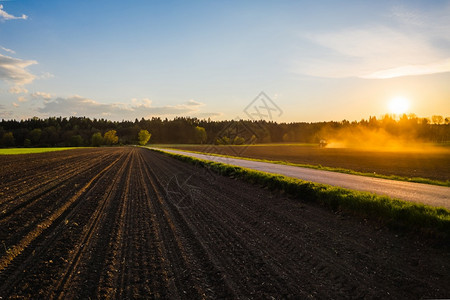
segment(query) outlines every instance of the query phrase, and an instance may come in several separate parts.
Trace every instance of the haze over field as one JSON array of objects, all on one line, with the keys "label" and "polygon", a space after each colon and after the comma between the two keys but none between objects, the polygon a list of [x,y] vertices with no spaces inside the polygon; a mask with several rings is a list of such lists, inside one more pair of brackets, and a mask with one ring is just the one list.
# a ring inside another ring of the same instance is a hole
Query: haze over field
[{"label": "haze over field", "polygon": [[134,1],[130,3],[115,1],[40,1],[0,1],[0,119],[17,119],[56,116],[83,116],[116,120],[141,118],[187,116],[220,120],[246,117],[243,109],[263,90],[283,111],[272,119],[279,122],[343,120],[358,120],[387,113],[414,113],[420,117],[450,116],[450,1],[349,1],[343,2],[271,1],[163,1]]},{"label": "haze over field", "polygon": [[375,298],[442,299],[450,296],[450,197],[450,0],[431,1],[383,0],[378,1],[232,0],[138,0],[128,1],[106,0],[0,0],[0,299],[52,299],[119,299],[142,298],[192,299],[281,298]]}]

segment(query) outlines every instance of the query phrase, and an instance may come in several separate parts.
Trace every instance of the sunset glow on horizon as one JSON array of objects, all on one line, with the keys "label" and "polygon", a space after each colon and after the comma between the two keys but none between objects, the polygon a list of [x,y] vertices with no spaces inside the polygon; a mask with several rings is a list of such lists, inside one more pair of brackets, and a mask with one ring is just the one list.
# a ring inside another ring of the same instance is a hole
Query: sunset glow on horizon
[{"label": "sunset glow on horizon", "polygon": [[[283,111],[269,120],[280,122],[305,122],[355,120],[392,113],[410,113],[429,118],[434,115],[450,116],[450,1],[429,2],[389,1],[365,2],[351,1],[344,4],[331,1],[316,3],[286,0],[281,3],[266,1],[253,2],[177,1],[167,2],[135,1],[124,10],[123,3],[116,1],[44,1],[19,0],[1,1],[0,12],[0,119],[23,119],[35,116],[42,118],[53,116],[82,116],[115,120],[131,120],[156,117],[169,118],[184,116],[217,120],[247,118],[245,109],[262,91]],[[393,100],[401,94],[408,100]]]},{"label": "sunset glow on horizon", "polygon": [[403,97],[396,97],[392,99],[391,99],[388,105],[390,113],[398,115],[404,114],[409,112],[410,105],[410,101],[407,98]]}]

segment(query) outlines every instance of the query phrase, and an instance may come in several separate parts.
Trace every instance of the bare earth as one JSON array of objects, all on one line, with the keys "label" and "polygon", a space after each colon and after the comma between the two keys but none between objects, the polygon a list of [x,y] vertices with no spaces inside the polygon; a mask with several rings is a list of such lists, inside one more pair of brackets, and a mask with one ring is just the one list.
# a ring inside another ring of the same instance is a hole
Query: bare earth
[{"label": "bare earth", "polygon": [[371,192],[376,194],[383,195],[408,201],[430,205],[450,209],[450,187],[440,186],[410,182],[390,180],[385,179],[362,176],[327,171],[286,165],[239,159],[202,154],[193,153],[176,150],[163,149],[164,151],[219,162],[256,170],[283,175],[304,180],[346,188],[359,191]]},{"label": "bare earth", "polygon": [[234,179],[210,175],[202,169],[141,148],[116,148],[86,149],[9,157],[0,155],[0,297],[4,299],[20,297],[35,298],[176,298],[345,298],[445,298],[450,296],[450,251],[444,247],[418,237],[396,233],[366,221],[353,218],[276,194]]},{"label": "bare earth", "polygon": [[236,146],[192,145],[177,145],[177,149],[221,154],[235,156],[287,162],[301,164],[320,165],[329,167],[342,168],[367,173],[374,173],[386,175],[395,175],[407,177],[419,177],[445,181],[450,180],[450,147],[428,147],[425,145],[421,147],[415,146],[411,149],[406,148],[403,150],[378,150],[346,148],[321,148],[312,146],[290,145],[270,145]]}]

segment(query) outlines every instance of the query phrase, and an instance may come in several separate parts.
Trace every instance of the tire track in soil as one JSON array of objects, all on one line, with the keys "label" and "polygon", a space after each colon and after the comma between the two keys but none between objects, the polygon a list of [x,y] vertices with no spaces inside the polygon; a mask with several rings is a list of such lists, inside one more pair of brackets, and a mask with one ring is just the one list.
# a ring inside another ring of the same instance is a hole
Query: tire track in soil
[{"label": "tire track in soil", "polygon": [[189,272],[190,266],[186,251],[175,225],[172,217],[165,204],[163,197],[162,189],[157,186],[154,173],[144,160],[147,167],[142,171],[145,179],[145,183],[143,187],[149,199],[148,204],[153,213],[152,217],[156,226],[156,232],[157,236],[160,241],[160,251],[164,258],[164,268],[168,281],[168,292],[170,297],[197,298],[204,297],[205,293],[197,283],[193,279]]},{"label": "tire track in soil", "polygon": [[[104,175],[112,181],[109,187],[100,200],[97,209],[93,212],[77,245],[78,247],[72,252],[69,260],[71,262],[63,273],[62,279],[58,283],[55,290],[56,298],[61,299],[75,297],[77,294],[83,298],[89,297],[93,292],[91,291],[97,287],[87,283],[99,282],[99,271],[104,268],[104,257],[99,255],[104,253],[108,245],[108,237],[112,237],[113,225],[112,221],[116,219],[115,215],[118,211],[117,206],[121,203],[120,198],[123,194],[119,190],[118,186],[128,186],[130,177],[130,163],[133,152],[129,152],[126,156],[112,179],[106,176],[113,172]],[[92,190],[95,190],[96,186],[92,186]]]},{"label": "tire track in soil", "polygon": [[[60,155],[54,155],[47,160],[41,158],[35,166],[33,160],[16,158],[18,156],[2,158],[2,171],[0,185],[0,195],[3,196],[0,203],[8,199],[2,192],[4,187],[7,187],[9,192],[13,191],[12,195],[16,196],[19,192],[26,194],[23,190],[23,183],[34,182],[39,182],[42,186],[43,182],[42,180],[50,176],[50,180],[54,179],[54,175],[63,172],[76,171],[75,169],[79,166],[81,162],[86,162],[92,159],[92,153],[85,153],[85,151],[79,150],[74,150],[72,155],[68,156],[57,153]],[[61,162],[61,157],[64,157],[63,164]],[[45,167],[45,171],[41,169]]]},{"label": "tire track in soil", "polygon": [[[448,274],[449,263],[442,264],[438,259],[433,261],[435,268],[428,268],[430,275],[437,279],[437,284],[419,272],[412,272],[394,260],[399,258],[407,264],[411,264],[403,253],[395,253],[397,257],[393,259],[389,254],[392,249],[381,249],[376,238],[379,233],[374,231],[375,237],[362,235],[355,240],[355,235],[347,237],[337,230],[324,227],[323,217],[330,213],[314,207],[307,207],[299,210],[299,216],[287,211],[288,205],[280,205],[282,209],[279,213],[267,210],[275,205],[255,196],[255,189],[237,189],[229,188],[235,185],[242,186],[234,181],[217,176],[214,189],[209,188],[203,171],[187,164],[171,163],[169,158],[156,155],[149,155],[160,171],[160,178],[164,178],[163,174],[196,173],[191,184],[198,186],[203,194],[199,199],[200,204],[195,207],[196,215],[206,209],[206,215],[210,216],[209,221],[196,221],[201,225],[207,224],[210,228],[217,225],[218,231],[223,233],[227,228],[231,234],[242,236],[242,243],[249,246],[254,252],[243,250],[255,256],[264,256],[264,263],[271,264],[285,279],[284,290],[289,292],[289,284],[294,287],[293,291],[295,295],[314,290],[313,296],[326,297],[332,289],[334,295],[362,297],[369,295],[380,297],[386,296],[388,291],[399,296],[405,295],[397,291],[399,282],[417,292],[447,290],[439,278]],[[341,220],[327,219],[340,226]],[[386,262],[376,257],[380,254],[386,257]],[[449,258],[449,253],[444,251],[444,257]],[[317,231],[303,233],[305,229]],[[305,225],[300,221],[306,216]],[[413,258],[413,264],[417,264],[417,258]],[[374,249],[385,253],[374,253]],[[235,252],[230,254],[231,258],[236,256]],[[371,229],[362,227],[363,232]],[[201,239],[207,242],[207,235]],[[290,208],[300,205],[295,203]],[[209,245],[214,245],[214,238]],[[412,256],[419,256],[413,251]],[[246,278],[241,273],[240,279]],[[189,215],[190,220],[196,216]],[[388,241],[393,244],[399,241]],[[304,214],[309,214],[313,213],[312,217]],[[288,216],[290,222],[285,222]],[[272,214],[267,216],[268,211]],[[411,248],[418,246],[414,244]]]},{"label": "tire track in soil", "polygon": [[[246,246],[246,241],[234,233],[237,231],[226,230],[230,227],[225,223],[220,223],[220,217],[216,219],[208,212],[203,212],[204,206],[195,206],[195,213],[193,209],[184,209],[179,211],[187,215],[183,217],[183,220],[190,229],[190,232],[195,232],[197,235],[189,240],[200,240],[211,249],[204,249],[209,260],[213,261],[215,269],[226,279],[228,287],[231,287],[235,297],[245,297],[257,292],[261,294],[277,294],[276,291],[282,293],[286,286],[279,277],[264,260],[259,252],[252,253]],[[152,157],[153,162],[158,166],[159,174],[159,178],[163,177],[165,166],[156,163],[157,158]],[[252,279],[261,277],[270,282],[264,285],[260,282],[256,282]],[[181,170],[172,170],[164,174],[175,174]],[[166,206],[171,206],[177,211],[173,204],[169,202]],[[241,267],[244,263],[246,268]],[[202,204],[204,199],[200,199]]]},{"label": "tire track in soil", "polygon": [[[238,296],[246,297],[256,293],[269,295],[287,293],[300,295],[301,289],[289,290],[289,284],[283,279],[286,268],[279,271],[280,267],[276,265],[267,263],[265,258],[270,257],[270,248],[274,248],[272,243],[268,243],[262,247],[248,247],[248,241],[256,241],[255,232],[248,227],[237,217],[230,217],[226,210],[222,209],[218,210],[217,207],[206,207],[209,195],[203,195],[198,201],[202,204],[195,207],[195,214],[191,214],[185,218],[190,224],[194,231],[198,233],[197,239],[202,239],[210,248],[210,253],[219,253],[223,254],[215,259],[219,269],[223,270],[229,280],[229,284],[233,286],[235,291],[246,291]],[[168,171],[165,165],[161,165],[160,171],[166,168],[166,174],[172,174],[175,172],[180,172],[180,169]],[[269,283],[263,285],[259,282],[259,278],[265,278]],[[183,212],[191,213],[193,210],[183,210]],[[230,200],[227,196],[223,195],[224,200]],[[208,224],[206,232],[203,224]],[[274,251],[280,250],[278,244]],[[217,242],[217,237],[220,237],[220,242]],[[246,267],[242,268],[244,261]],[[212,193],[214,198],[217,194]],[[158,158],[153,158],[155,162]]]},{"label": "tire track in soil", "polygon": [[[29,272],[38,267],[42,260],[36,260],[35,256],[51,253],[52,248],[60,236],[65,231],[65,226],[72,217],[76,216],[77,209],[82,209],[85,201],[83,197],[89,194],[91,186],[96,184],[104,176],[107,171],[115,166],[117,162],[123,158],[124,152],[119,157],[112,162],[108,164],[94,176],[81,188],[49,217],[42,220],[34,229],[29,232],[21,239],[19,243],[10,248],[7,254],[0,258],[0,278],[5,279],[3,284],[0,288],[0,291],[7,290],[10,288],[19,287],[13,283],[21,280],[22,272]],[[5,271],[10,265],[14,265],[18,268],[10,268]]]},{"label": "tire track in soil", "polygon": [[115,291],[115,298],[123,299],[126,298],[135,298],[141,295],[146,295],[159,298],[168,296],[169,280],[163,267],[164,263],[163,251],[160,246],[162,242],[149,205],[146,205],[149,200],[148,192],[145,186],[140,157],[136,155],[132,181],[132,186],[129,205],[127,206],[125,223],[123,225],[125,234],[122,240],[122,244],[120,260],[115,263],[121,267],[116,282],[118,287]]},{"label": "tire track in soil", "polygon": [[[240,191],[238,195],[229,189],[222,197],[221,207],[217,207],[217,202],[213,200],[217,195],[208,192],[208,190],[202,189],[202,206],[197,208],[195,215],[188,218],[197,224],[209,224],[210,229],[209,238],[220,235],[230,245],[237,245],[237,248],[232,250],[238,253],[245,253],[251,257],[266,257],[263,261],[248,262],[248,265],[259,265],[271,271],[271,274],[279,274],[273,279],[267,274],[262,277],[269,278],[271,282],[282,281],[283,288],[276,287],[278,293],[286,292],[286,293],[299,295],[302,291],[299,286],[311,287],[316,285],[320,282],[333,281],[334,286],[341,286],[343,290],[353,291],[365,289],[367,287],[355,285],[351,283],[356,278],[362,275],[356,268],[352,270],[352,281],[347,278],[349,269],[339,265],[334,252],[332,256],[326,251],[316,248],[308,249],[308,253],[302,253],[294,245],[304,245],[304,241],[300,240],[293,234],[288,236],[281,233],[285,229],[281,229],[263,215],[253,215],[258,204],[253,202],[251,208],[244,206],[242,201],[235,200],[252,196]],[[306,261],[316,277],[323,276],[322,280],[311,281],[306,278],[301,278],[299,271],[304,265]],[[288,254],[292,251],[297,251],[296,259],[288,261],[284,260],[285,255],[278,254]],[[235,276],[246,288],[252,286],[251,282],[243,282],[242,276]],[[328,267],[332,262],[335,269],[332,278],[328,278],[331,273]],[[232,261],[223,261],[223,265],[232,265]],[[226,249],[215,249],[216,253],[226,251]],[[246,272],[248,274],[258,274],[255,270]],[[200,214],[205,218],[210,218],[207,222],[200,218]],[[302,280],[295,283],[291,278],[297,278]],[[170,174],[176,170],[167,170],[165,174]],[[225,229],[228,233],[227,239],[223,236]],[[230,235],[236,235],[235,240],[229,239]],[[241,246],[249,243],[251,248]],[[235,256],[230,253],[225,257]],[[286,282],[286,278],[290,278],[290,282]],[[269,295],[275,291],[268,291]],[[301,248],[305,252],[306,247]],[[255,291],[259,285],[255,285]]]},{"label": "tire track in soil", "polygon": [[[200,298],[231,298],[235,296],[230,283],[218,267],[217,261],[214,257],[204,246],[203,242],[199,240],[182,214],[174,204],[167,200],[166,189],[159,179],[161,173],[158,167],[158,175],[154,172],[155,166],[152,166],[142,153],[146,154],[146,152],[141,152],[142,162],[141,166],[145,166],[144,170],[146,182],[150,183],[152,191],[158,200],[153,204],[149,202],[156,212],[153,216],[160,216],[165,215],[164,219],[155,220],[157,225],[169,223],[161,228],[164,229],[171,228],[171,234],[174,234],[179,249],[184,260],[184,263],[179,270],[174,270],[175,274],[181,274],[185,277],[182,281],[186,281],[186,275],[189,279],[194,281],[195,288]],[[183,291],[180,295],[186,297],[186,289],[182,287],[177,289]],[[166,232],[163,232],[161,237],[168,241],[164,236]],[[184,282],[176,282],[177,287]],[[153,199],[153,196],[148,199]]]},{"label": "tire track in soil", "polygon": [[[71,179],[67,181],[63,184],[59,183],[53,188],[47,191],[47,193],[41,193],[40,197],[32,197],[33,202],[24,207],[20,207],[20,209],[12,208],[13,213],[0,214],[0,239],[3,245],[2,249],[0,249],[0,255],[5,253],[6,249],[12,247],[20,241],[24,235],[40,224],[41,220],[51,216],[53,212],[61,206],[65,204],[65,200],[73,196],[78,191],[79,187],[87,183],[96,173],[100,172],[102,168],[101,163],[105,164],[112,161],[117,152],[111,152],[106,155],[110,158],[106,159],[104,155],[97,158],[90,164],[85,164],[85,170],[81,170],[77,175],[73,175]],[[39,186],[39,181],[33,184]],[[15,230],[11,229],[18,228]]]},{"label": "tire track in soil", "polygon": [[[22,224],[22,231],[25,232],[31,227],[35,226],[38,221],[35,211],[40,211],[40,218],[50,215],[52,210],[57,209],[57,206],[62,204],[60,199],[64,199],[75,193],[75,191],[80,184],[80,178],[84,178],[80,185],[86,182],[96,173],[98,168],[106,160],[113,159],[113,153],[99,157],[94,162],[87,160],[83,165],[78,165],[76,169],[59,176],[56,180],[48,180],[48,182],[40,182],[36,180],[31,192],[27,191],[22,195],[19,195],[9,202],[13,202],[7,207],[0,208],[0,228],[5,228],[11,226],[11,224]],[[1,240],[9,240],[8,233],[1,232],[0,237]],[[21,236],[21,232],[15,232],[14,235]],[[67,186],[72,186],[72,189],[67,189]]]},{"label": "tire track in soil", "polygon": [[[48,166],[46,171],[39,173],[33,173],[19,176],[14,174],[15,178],[19,177],[20,178],[9,182],[5,180],[4,184],[10,187],[7,192],[2,192],[2,200],[0,200],[0,210],[3,213],[5,206],[12,202],[16,205],[23,201],[24,196],[27,197],[33,196],[29,193],[35,193],[40,191],[48,185],[51,186],[46,190],[50,190],[59,184],[77,175],[80,171],[85,170],[87,165],[91,168],[95,167],[97,163],[93,165],[92,162],[92,157],[87,156],[85,157],[76,157],[73,161],[66,159],[56,167]],[[100,162],[110,156],[110,154],[106,154],[99,157],[97,161]],[[33,185],[25,186],[23,185],[29,182]],[[41,195],[46,192],[45,190],[41,193]],[[54,174],[58,174],[55,179]],[[0,191],[3,189],[0,185]]]},{"label": "tire track in soil", "polygon": [[[132,147],[114,149],[108,148],[92,151],[90,157],[98,166],[82,171],[69,182],[83,182],[77,187],[69,185],[45,193],[25,209],[31,212],[45,208],[48,203],[61,197],[59,204],[52,206],[52,213],[35,216],[32,228],[16,223],[9,230],[18,232],[17,236],[8,232],[9,241],[18,240],[10,250],[21,250],[15,257],[0,254],[0,297],[9,298],[135,298],[308,298],[356,298],[413,297],[442,298],[450,293],[448,286],[450,254],[447,249],[434,248],[410,236],[398,237],[391,231],[376,229],[371,225],[272,193],[266,190],[228,178],[217,176],[213,186],[209,185],[204,170],[145,149]],[[168,196],[166,189],[174,174],[184,178],[191,176],[189,183],[197,187],[194,205],[190,207],[181,207]],[[57,169],[66,176],[70,167]],[[19,209],[7,217],[18,218]],[[101,152],[107,160],[100,162]],[[45,165],[37,160],[36,165]]]},{"label": "tire track in soil", "polygon": [[127,234],[129,233],[127,229],[129,218],[129,207],[133,194],[135,186],[132,189],[130,177],[135,174],[131,172],[133,168],[129,167],[127,173],[127,181],[129,184],[125,186],[125,190],[118,211],[117,221],[115,223],[108,244],[108,249],[105,253],[105,266],[100,275],[98,287],[96,294],[103,298],[112,299],[118,283],[118,276],[124,274],[126,262],[123,253],[129,251],[130,246],[127,242]]},{"label": "tire track in soil", "polygon": [[145,295],[159,298],[165,296],[163,283],[167,281],[160,266],[163,257],[158,253],[158,245],[161,241],[157,239],[153,233],[155,229],[151,220],[151,213],[148,206],[146,206],[147,196],[142,190],[142,171],[139,167],[138,157],[136,154],[133,158],[130,182],[125,192],[129,194],[121,207],[114,235],[116,243],[110,245],[108,257],[107,268],[103,273],[100,281],[98,293],[99,297],[124,299],[139,297],[139,295]]}]

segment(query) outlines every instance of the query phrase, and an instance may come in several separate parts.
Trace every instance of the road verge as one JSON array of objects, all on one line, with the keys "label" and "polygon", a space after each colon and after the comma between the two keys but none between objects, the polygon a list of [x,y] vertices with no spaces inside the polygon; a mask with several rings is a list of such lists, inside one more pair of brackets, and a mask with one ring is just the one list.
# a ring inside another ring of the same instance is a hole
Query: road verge
[{"label": "road verge", "polygon": [[377,178],[400,181],[421,183],[433,185],[450,187],[450,180],[442,181],[428,178],[418,177],[408,177],[397,175],[388,175],[376,173],[361,172],[349,169],[335,167],[331,167],[319,165],[305,164],[293,163],[286,161],[269,160],[247,157],[235,156],[215,153],[205,152],[177,148],[167,147],[163,147],[165,149],[188,152],[198,154],[207,155],[237,159],[253,161],[271,163],[276,164],[293,166],[312,169],[341,173],[361,176]]},{"label": "road verge", "polygon": [[361,192],[333,186],[305,181],[285,176],[245,168],[201,159],[183,155],[171,153],[156,149],[149,149],[164,154],[182,161],[203,167],[221,175],[242,179],[250,183],[264,186],[272,190],[282,191],[291,196],[302,201],[317,203],[334,211],[343,211],[379,222],[385,225],[399,229],[419,232],[424,235],[440,238],[444,241],[450,240],[450,211],[444,208],[414,203],[366,192]]}]

